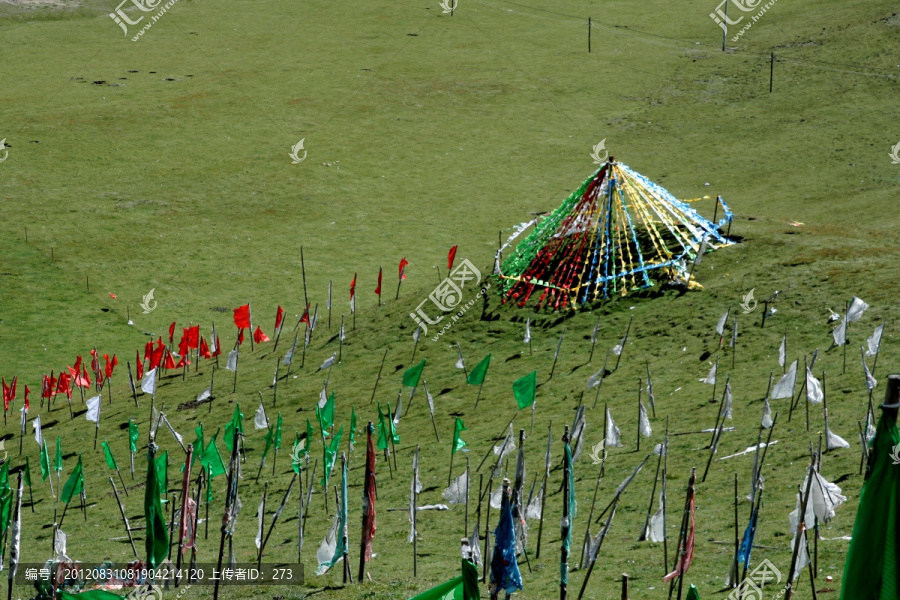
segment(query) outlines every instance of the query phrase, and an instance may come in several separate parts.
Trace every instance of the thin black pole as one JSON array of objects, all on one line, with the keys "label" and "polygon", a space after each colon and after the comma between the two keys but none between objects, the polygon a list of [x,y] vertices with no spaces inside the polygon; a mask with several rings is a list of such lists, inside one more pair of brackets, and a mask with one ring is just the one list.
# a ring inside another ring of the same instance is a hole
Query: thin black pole
[{"label": "thin black pole", "polygon": [[[769,93],[772,93],[773,89],[773,84],[774,62],[774,52],[770,52],[770,80]],[[727,11],[727,4],[726,9]]]},{"label": "thin black pole", "polygon": [[591,21],[591,17],[589,17],[588,20],[588,51],[590,54],[591,50],[591,27],[592,29]]}]

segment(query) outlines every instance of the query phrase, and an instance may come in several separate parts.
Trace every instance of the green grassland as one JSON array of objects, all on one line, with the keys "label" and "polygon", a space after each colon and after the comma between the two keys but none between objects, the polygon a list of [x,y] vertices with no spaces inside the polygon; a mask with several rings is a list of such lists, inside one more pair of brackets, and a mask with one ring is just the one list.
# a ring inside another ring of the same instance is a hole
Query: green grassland
[{"label": "green grassland", "polygon": [[[413,577],[406,513],[385,509],[406,507],[413,451],[420,446],[424,504],[442,501],[454,415],[463,417],[473,470],[515,411],[510,382],[537,368],[540,386],[533,435],[528,412],[514,422],[526,431],[528,483],[541,468],[548,424],[552,421],[554,466],[562,455],[561,428],[571,422],[587,380],[635,317],[621,366],[604,382],[597,410],[588,410],[587,445],[601,441],[604,402],[623,431],[624,448],[611,450],[597,502],[605,507],[616,487],[662,438],[666,417],[673,433],[712,427],[718,408],[702,378],[716,357],[715,320],[752,288],[760,299],[780,289],[776,315],[759,328],[762,307],[739,317],[738,355],[720,349],[720,378],[732,378],[735,431],[724,435],[719,457],[755,444],[769,373],[778,372],[777,347],[786,330],[791,360],[820,348],[816,371],[825,370],[831,427],[853,447],[825,454],[822,472],[850,497],[822,537],[850,535],[861,483],[856,422],[864,416],[866,397],[858,347],[878,323],[889,321],[876,376],[881,382],[898,364],[894,201],[900,170],[887,155],[900,136],[893,124],[900,69],[895,55],[898,20],[888,2],[781,1],[723,53],[720,31],[708,17],[715,3],[461,0],[452,18],[435,2],[364,3],[180,0],[135,44],[107,17],[114,5],[91,0],[62,9],[0,4],[1,134],[10,154],[0,166],[0,373],[38,390],[41,373],[58,371],[94,346],[121,359],[99,434],[127,464],[125,422],[133,417],[147,433],[149,397],[130,400],[123,363],[172,322],[215,324],[228,348],[235,341],[230,309],[251,301],[255,320],[270,334],[277,304],[288,310],[288,331],[303,310],[302,244],[310,299],[321,315],[303,366],[279,382],[277,405],[285,420],[285,443],[273,477],[270,462],[255,482],[264,432],[248,430],[236,550],[239,560],[254,558],[255,508],[268,480],[271,514],[291,478],[285,449],[311,414],[325,375],[315,369],[338,348],[337,327],[346,312],[348,336],[328,385],[337,396],[338,422],[348,425],[352,405],[363,423],[377,415],[369,399],[383,353],[389,351],[376,399],[392,404],[413,352],[411,313],[446,273],[445,254],[453,244],[487,276],[499,232],[555,207],[593,171],[589,149],[603,138],[611,154],[683,198],[722,195],[737,215],[731,231],[743,241],[706,257],[696,273],[703,292],[638,294],[573,314],[536,313],[500,304],[495,293],[469,310],[438,343],[424,337],[416,349],[437,404],[438,444],[420,391],[402,422],[393,479],[379,456],[378,528],[367,583],[342,587],[340,572],[315,577],[315,552],[331,521],[318,486],[312,499],[303,554],[308,584],[289,588],[228,588],[225,597],[407,598],[456,574],[464,511],[420,512],[418,577]],[[92,450],[94,431],[78,399],[74,421],[62,401],[41,410],[47,440],[62,436],[67,475],[82,452],[87,476],[87,520],[71,509],[65,520],[70,555],[88,563],[131,557],[113,500],[101,451]],[[271,342],[243,352],[235,393],[229,372],[217,371],[213,407],[181,408],[208,385],[213,365],[163,377],[155,402],[185,437],[201,421],[209,434],[227,422],[237,402],[250,423],[261,394],[271,408],[273,370],[290,343],[283,337],[275,353]],[[788,514],[823,422],[820,406],[787,420],[787,401],[776,401],[779,420],[763,471],[766,485],[757,545],[754,555],[788,571]],[[585,597],[618,598],[621,573],[631,575],[633,599],[662,598],[662,546],[637,540],[650,499],[655,458],[625,493]],[[748,493],[752,455],[713,462],[707,482],[697,485],[697,547],[689,576],[704,598],[720,598],[731,555],[732,526],[734,472]],[[557,596],[561,470],[553,468],[541,557],[522,567],[526,599]],[[672,436],[668,470],[670,555],[690,468],[705,466],[709,435]],[[35,484],[35,512],[24,508],[23,560],[42,561],[49,557],[54,503],[46,483]],[[841,350],[832,350],[827,308],[839,311],[854,293],[872,305],[861,322],[851,325],[845,375]],[[819,597],[837,598],[847,541],[819,542]],[[653,438],[636,450],[636,387],[651,365],[657,406]],[[575,465],[579,505],[572,564],[576,566],[597,472],[586,451]],[[296,490],[267,548],[267,562],[296,560]],[[360,435],[350,461],[350,552],[356,573],[363,449]],[[477,413],[474,389],[454,367],[458,340],[470,367],[489,352],[494,356]],[[224,484],[218,479],[208,538],[198,542],[200,563],[215,561]],[[138,455],[134,491],[123,500],[130,518],[142,514],[144,459]],[[19,466],[17,416],[3,429],[13,464]],[[351,331],[348,289],[358,272],[356,328]],[[373,292],[378,266],[385,267],[385,302],[380,308]],[[400,257],[411,260],[398,300],[393,300]],[[294,166],[287,153],[302,137],[309,157]],[[152,287],[159,308],[144,315],[137,304]],[[532,317],[534,354],[522,342],[525,316]],[[324,308],[329,280],[335,283],[330,330]],[[600,339],[591,365],[589,335],[599,317]],[[567,332],[553,378],[548,380],[557,339]],[[38,446],[28,437],[23,445],[36,473]],[[164,430],[158,439],[174,458],[180,451]],[[769,52],[775,52],[774,93],[768,93]],[[812,598],[806,574],[795,597]],[[211,589],[194,587],[187,597],[211,597]],[[587,52],[587,16],[592,17],[592,52]],[[711,200],[693,204],[711,217]],[[580,587],[584,572],[573,573],[570,587]],[[750,504],[739,507],[743,528]]]}]

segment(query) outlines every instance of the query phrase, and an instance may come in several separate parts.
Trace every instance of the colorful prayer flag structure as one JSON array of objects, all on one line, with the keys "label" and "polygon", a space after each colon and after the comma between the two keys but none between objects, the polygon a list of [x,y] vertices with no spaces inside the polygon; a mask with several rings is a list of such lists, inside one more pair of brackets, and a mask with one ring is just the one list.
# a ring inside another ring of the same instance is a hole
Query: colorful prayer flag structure
[{"label": "colorful prayer flag structure", "polygon": [[705,218],[689,205],[626,165],[611,158],[548,216],[539,222],[499,267],[504,302],[513,302],[523,308],[539,290],[538,308],[578,308],[599,300],[653,286],[654,279],[666,282],[679,281],[691,288],[699,287],[690,274],[688,265],[706,250],[713,250],[732,243],[719,232],[719,227],[730,223],[734,215],[719,197],[726,216],[715,224]]}]

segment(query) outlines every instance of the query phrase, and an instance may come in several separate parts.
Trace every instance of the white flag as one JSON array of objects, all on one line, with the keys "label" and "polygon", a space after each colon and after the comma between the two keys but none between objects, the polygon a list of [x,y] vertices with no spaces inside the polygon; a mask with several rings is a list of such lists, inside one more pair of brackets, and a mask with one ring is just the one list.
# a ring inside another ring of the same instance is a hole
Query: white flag
[{"label": "white flag", "polygon": [[598,329],[599,330],[600,321],[598,320],[592,332],[591,337],[591,344],[595,344],[597,340]]},{"label": "white flag", "polygon": [[152,395],[155,394],[157,367],[150,370],[145,373],[141,383],[141,388],[144,393]]},{"label": "white flag", "polygon": [[238,355],[239,355],[238,350],[233,350],[228,353],[225,369],[232,371],[237,371]]},{"label": "white flag", "polygon": [[591,376],[589,378],[587,382],[587,389],[589,390],[597,386],[601,382],[603,378],[604,368],[601,367],[601,369]]},{"label": "white flag", "polygon": [[854,295],[847,311],[846,318],[847,322],[854,322],[859,320],[862,316],[864,312],[868,309],[869,305]]},{"label": "white flag", "polygon": [[541,518],[542,508],[542,501],[544,492],[543,485],[537,495],[528,502],[525,511],[525,519],[538,520]]},{"label": "white flag", "polygon": [[32,422],[32,428],[33,426],[35,440],[39,446],[43,445],[42,429],[41,422],[41,418],[39,414]]},{"label": "white flag", "polygon": [[423,381],[423,387],[426,394],[426,398],[429,409],[430,414],[433,418],[434,414],[434,400],[427,387],[427,381]]},{"label": "white flag", "polygon": [[258,521],[258,528],[255,540],[255,544],[257,549],[261,548],[264,517],[265,500],[263,499],[260,503],[258,507],[257,515]]},{"label": "white flag", "polygon": [[845,440],[839,436],[830,431],[830,428],[826,425],[825,430],[826,444],[827,450],[833,450],[839,448],[850,448],[850,444]]},{"label": "white flag", "polygon": [[639,429],[642,436],[650,438],[652,434],[652,431],[648,416],[645,408],[642,401],[639,401]]},{"label": "white flag", "polygon": [[845,316],[841,321],[838,327],[833,330],[833,334],[834,344],[837,346],[843,346],[846,342],[847,320]]},{"label": "white flag", "polygon": [[835,511],[847,498],[842,494],[842,490],[839,486],[824,479],[818,472],[814,472],[814,478],[810,490],[811,496],[809,501],[812,505],[814,514],[820,522],[827,523],[835,516]]},{"label": "white flag", "polygon": [[708,239],[704,233],[701,244],[694,261],[694,266],[699,266],[701,262],[703,254],[706,252],[707,247],[707,243]]},{"label": "white flag", "polygon": [[623,337],[620,341],[612,350],[613,354],[617,356],[621,355],[626,341],[626,337]]},{"label": "white flag", "polygon": [[197,396],[196,401],[197,403],[201,403],[205,401],[211,397],[211,392],[210,388],[207,388]]},{"label": "white flag", "polygon": [[483,560],[479,544],[479,539],[478,524],[476,523],[473,527],[473,532],[471,538],[470,536],[469,544],[471,552],[471,562],[477,566],[481,565]]},{"label": "white flag", "polygon": [[761,427],[764,429],[768,429],[772,427],[773,421],[771,409],[768,398],[766,398],[763,412],[761,422]]},{"label": "white flag", "polygon": [[326,308],[331,309],[332,293],[332,281],[329,281],[328,292],[328,294],[326,302]]},{"label": "white flag", "polygon": [[[317,576],[323,574],[331,568],[331,562],[334,557],[337,547],[337,535],[339,526],[340,514],[339,510],[335,515],[331,526],[316,553],[316,558],[319,565],[316,572]],[[339,560],[344,558],[340,556]]]},{"label": "white flag", "polygon": [[497,509],[501,508],[502,492],[502,483],[498,488],[491,493],[489,502],[491,507]]},{"label": "white flag", "polygon": [[455,365],[455,368],[465,370],[465,365],[463,356],[459,344],[457,344],[458,354],[458,358]]},{"label": "white flag", "polygon": [[877,385],[877,381],[871,373],[863,357],[862,361],[865,373],[867,390],[871,392]]},{"label": "white flag", "polygon": [[67,535],[60,529],[56,529],[53,546],[56,554],[56,560],[60,562],[69,562],[70,558],[67,555]]},{"label": "white flag", "polygon": [[333,366],[335,362],[336,358],[336,353],[333,354],[321,364],[319,370],[324,370],[329,368]]},{"label": "white flag", "polygon": [[448,504],[465,504],[468,493],[468,473],[465,473],[454,479],[450,486],[443,491],[442,495]]},{"label": "white flag", "polygon": [[421,323],[419,323],[416,328],[412,336],[416,343],[420,340]]},{"label": "white flag", "polygon": [[340,327],[339,336],[340,341],[345,341],[345,336],[343,322]]},{"label": "white flag", "polygon": [[523,341],[523,343],[528,343],[531,341],[530,318],[529,316],[526,321],[525,331],[525,335]]},{"label": "white flag", "polygon": [[289,351],[285,355],[283,359],[282,364],[286,366],[291,364],[296,346],[296,339]]},{"label": "white flag", "polygon": [[775,400],[780,399],[793,398],[793,392],[796,382],[796,374],[798,363],[797,359],[791,365],[786,374],[782,376],[773,388],[771,397]]},{"label": "white flag", "polygon": [[867,340],[867,350],[865,353],[866,356],[876,356],[879,352],[881,340],[885,324],[879,325],[881,326],[876,327],[872,335]]},{"label": "white flag", "polygon": [[717,367],[717,363],[715,363],[710,370],[706,377],[699,380],[700,382],[709,384],[714,385],[716,382]]},{"label": "white flag", "polygon": [[493,454],[500,456],[500,461],[505,456],[516,449],[516,445],[513,439],[513,430],[511,424],[507,435],[502,443],[494,447]]},{"label": "white flag", "polygon": [[355,293],[351,296],[350,303],[350,307],[351,313],[355,313]]},{"label": "white flag", "polygon": [[99,424],[101,398],[99,395],[86,400],[87,411],[86,414],[86,419]]},{"label": "white flag", "polygon": [[254,420],[254,427],[256,430],[263,429],[268,429],[269,425],[265,409],[261,402],[256,412]]},{"label": "white flag", "polygon": [[665,520],[664,509],[664,499],[662,494],[660,494],[658,511],[650,518],[649,537],[650,540],[657,543],[663,542],[665,538],[665,533],[664,524]]},{"label": "white flag", "polygon": [[721,417],[729,419],[732,419],[732,403],[733,405],[731,390],[730,386],[730,382],[727,382],[725,388],[725,400],[722,408],[720,414]]},{"label": "white flag", "polygon": [[823,394],[820,382],[814,377],[810,369],[807,367],[806,382],[807,391],[806,392],[808,401],[815,404],[821,403],[823,400]]},{"label": "white flag", "polygon": [[730,307],[720,318],[717,323],[716,327],[716,331],[720,336],[724,335],[724,330],[725,324],[730,313]]},{"label": "white flag", "polygon": [[786,355],[786,334],[783,338],[781,343],[779,347],[779,366],[785,367]]},{"label": "white flag", "polygon": [[314,331],[315,328],[317,324],[317,315],[318,309],[317,304],[315,308],[310,322],[309,331]]},{"label": "white flag", "polygon": [[620,438],[621,436],[619,428],[616,425],[608,408],[606,409],[606,430],[605,445],[607,448],[612,447],[620,447],[622,446]]},{"label": "white flag", "polygon": [[215,333],[213,332],[214,333],[210,337],[209,347],[211,355],[215,355],[217,350],[216,339]]},{"label": "white flag", "polygon": [[323,384],[323,388],[320,392],[318,406],[320,409],[325,407],[327,402],[327,384]]},{"label": "white flag", "polygon": [[394,409],[393,422],[395,426],[399,424],[401,418],[402,404],[402,395],[398,395],[398,397]]}]

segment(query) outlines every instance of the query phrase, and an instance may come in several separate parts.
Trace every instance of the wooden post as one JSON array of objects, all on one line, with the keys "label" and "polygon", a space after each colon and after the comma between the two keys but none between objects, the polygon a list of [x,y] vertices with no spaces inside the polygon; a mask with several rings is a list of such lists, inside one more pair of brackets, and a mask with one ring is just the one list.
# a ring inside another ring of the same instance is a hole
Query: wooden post
[{"label": "wooden post", "polygon": [[722,51],[724,52],[726,49],[726,41],[728,21],[727,18],[728,6],[729,2],[726,2],[725,5],[724,17],[726,17],[722,23],[723,30],[722,43]]},{"label": "wooden post", "polygon": [[416,528],[417,522],[417,497],[418,493],[416,483],[418,479],[418,462],[419,446],[416,445],[413,468],[413,474],[411,500],[411,510],[413,537],[413,564],[414,578],[417,577],[417,539],[418,537]]},{"label": "wooden post", "polygon": [[621,344],[621,350],[617,357],[616,365],[614,371],[618,369],[622,354],[624,353],[625,347],[630,333],[630,329],[633,321],[633,314],[629,321],[625,336],[623,338]]},{"label": "wooden post", "polygon": [[[770,52],[770,80],[769,93],[772,93],[773,89],[773,84],[774,62],[774,52]],[[727,11],[727,5],[726,8]]]},{"label": "wooden post", "polygon": [[627,573],[623,573],[622,578],[622,583],[621,600],[628,600],[628,588],[629,576]]},{"label": "wooden post", "polygon": [[377,389],[378,383],[380,380],[387,353],[388,353],[388,349],[386,348],[382,359],[378,374],[376,378],[376,381],[374,385],[372,395],[370,401],[370,405],[374,401]]},{"label": "wooden post", "polygon": [[591,50],[591,30],[592,26],[591,21],[591,17],[589,17],[588,20],[588,51],[590,54]]},{"label": "wooden post", "polygon": [[549,473],[549,452],[552,440],[552,420],[548,426],[548,442],[547,447],[548,451],[545,460],[545,467],[543,481],[541,489],[541,515],[539,521],[538,539],[536,553],[536,559],[539,559],[544,518],[544,513],[546,506],[547,484]]},{"label": "wooden post", "polygon": [[[797,542],[793,550],[789,570],[787,576],[788,581],[785,589],[784,600],[790,600],[793,593],[793,582],[792,577],[795,570],[800,548],[800,537],[805,531],[805,520],[802,516],[806,514],[806,510],[809,499],[811,488],[811,484],[814,477],[808,477],[805,491],[801,496],[801,509],[799,514],[801,515],[796,534]],[[815,583],[811,581],[811,586]]]},{"label": "wooden post", "polygon": [[[599,472],[597,478],[588,520],[586,522],[586,527],[584,539],[582,545],[582,551],[579,563],[579,569],[583,569],[585,565],[585,548],[590,539],[590,525],[592,521],[595,507],[595,504],[601,479]],[[567,497],[564,493],[563,502],[567,504]],[[564,490],[567,483],[567,478],[564,482]]]},{"label": "wooden post", "polygon": [[[569,532],[571,528],[568,498],[570,493],[569,486],[569,464],[564,457],[563,464],[563,477],[562,496],[563,512],[561,528],[561,540],[565,540],[569,536]],[[567,579],[569,555],[569,551],[564,542],[561,546],[561,572],[562,576],[560,582],[560,600],[566,600],[567,596]],[[562,440],[564,444],[568,444],[569,440],[569,428],[567,424],[564,429],[564,434]]]},{"label": "wooden post", "polygon": [[112,476],[110,476],[109,480],[113,490],[120,512],[129,540],[132,549],[135,557],[137,558],[138,554],[133,539],[130,526],[122,504],[121,502]]},{"label": "wooden post", "polygon": [[[235,499],[232,493],[233,488],[236,489],[237,483],[236,479],[237,475],[238,465],[239,430],[235,427],[233,438],[232,452],[230,457],[225,500],[225,517],[222,522],[219,549],[217,561],[217,570],[221,573],[228,518],[227,518],[231,511]],[[218,600],[219,584],[220,579],[216,579],[214,586],[214,600]]]}]

